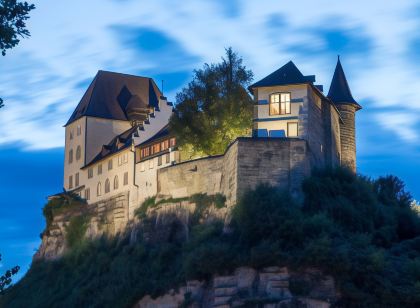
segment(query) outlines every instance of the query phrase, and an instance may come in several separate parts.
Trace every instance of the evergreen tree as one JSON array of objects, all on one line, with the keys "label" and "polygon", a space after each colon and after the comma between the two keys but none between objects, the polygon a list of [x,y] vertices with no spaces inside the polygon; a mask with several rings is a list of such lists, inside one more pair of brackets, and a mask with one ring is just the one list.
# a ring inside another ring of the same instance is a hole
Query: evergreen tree
[{"label": "evergreen tree", "polygon": [[252,100],[246,89],[253,77],[253,73],[242,64],[242,59],[229,47],[225,56],[219,64],[205,64],[203,68],[195,71],[193,79],[176,97],[176,111],[170,119],[170,128],[177,138],[177,142],[180,147],[183,158],[190,158],[198,156],[222,154],[228,145],[239,136],[250,135],[252,123]]}]

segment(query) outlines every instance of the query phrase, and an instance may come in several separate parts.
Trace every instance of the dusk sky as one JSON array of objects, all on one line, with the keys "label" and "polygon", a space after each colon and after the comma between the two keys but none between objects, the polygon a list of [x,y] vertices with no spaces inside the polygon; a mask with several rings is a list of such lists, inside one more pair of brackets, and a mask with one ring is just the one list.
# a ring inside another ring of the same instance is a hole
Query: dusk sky
[{"label": "dusk sky", "polygon": [[224,53],[224,48],[231,46],[243,59],[246,66],[253,71],[257,81],[292,60],[304,75],[316,75],[317,84],[323,84],[327,94],[337,58],[339,54],[354,97],[364,108],[357,113],[357,148],[358,172],[371,177],[393,174],[403,179],[416,199],[420,199],[420,187],[417,180],[420,161],[420,2],[415,0],[393,1],[309,1],[245,1],[233,0],[185,1],[93,0],[86,1],[76,0],[69,2],[45,0],[34,2],[36,6],[27,25],[32,37],[24,40],[4,57],[0,57],[0,95],[7,105],[0,110],[0,208],[0,252],[3,256],[0,271],[17,264],[22,267],[22,275],[28,268],[33,254],[40,243],[40,235],[45,225],[41,210],[48,195],[62,191],[64,131],[63,127],[96,73],[100,69],[151,77],[160,85],[164,79],[164,94],[173,102],[175,95],[191,78],[193,69],[200,68],[205,63],[217,62]]}]

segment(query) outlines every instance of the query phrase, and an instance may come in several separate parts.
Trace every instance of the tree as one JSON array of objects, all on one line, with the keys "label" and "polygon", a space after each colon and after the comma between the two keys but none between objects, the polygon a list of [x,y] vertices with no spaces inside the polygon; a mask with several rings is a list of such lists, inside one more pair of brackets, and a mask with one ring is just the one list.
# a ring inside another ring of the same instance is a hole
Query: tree
[{"label": "tree", "polygon": [[[11,269],[6,271],[5,274],[0,277],[0,294],[2,294],[5,289],[12,283],[12,276],[16,274],[19,271],[20,267],[18,266],[16,266]],[[1,260],[1,253],[0,255],[0,262]]]},{"label": "tree", "polygon": [[211,155],[222,154],[230,143],[239,136],[249,135],[251,131],[253,102],[246,89],[253,77],[253,73],[242,64],[242,59],[229,47],[226,51],[226,58],[222,57],[222,62],[215,64],[205,64],[203,68],[195,71],[193,79],[176,97],[176,109],[169,122],[170,129],[175,135],[182,154],[186,158],[190,158],[205,155]]},{"label": "tree", "polygon": [[[2,55],[5,56],[7,49],[11,49],[16,46],[20,42],[20,38],[30,37],[30,32],[26,29],[26,25],[25,21],[29,18],[29,12],[35,8],[35,5],[24,2],[17,2],[17,0],[0,0],[0,47]],[[4,106],[2,99],[0,97],[0,108]]]}]

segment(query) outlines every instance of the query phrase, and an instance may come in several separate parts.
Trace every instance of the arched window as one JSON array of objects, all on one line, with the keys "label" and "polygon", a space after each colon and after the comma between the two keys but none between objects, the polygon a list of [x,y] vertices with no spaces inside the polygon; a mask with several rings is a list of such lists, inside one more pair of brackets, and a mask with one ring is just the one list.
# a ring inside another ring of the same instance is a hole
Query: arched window
[{"label": "arched window", "polygon": [[79,146],[77,146],[76,153],[76,160],[79,160],[81,157],[81,147]]},{"label": "arched window", "polygon": [[73,162],[73,152],[72,148],[69,152],[68,162],[69,164]]},{"label": "arched window", "polygon": [[118,176],[116,175],[114,178],[114,190],[117,189],[118,189],[119,184],[118,180]]},{"label": "arched window", "polygon": [[110,191],[110,183],[109,179],[106,179],[105,186],[105,193],[109,193]]},{"label": "arched window", "polygon": [[101,182],[99,182],[97,186],[97,196],[100,196],[102,192],[101,186]]}]

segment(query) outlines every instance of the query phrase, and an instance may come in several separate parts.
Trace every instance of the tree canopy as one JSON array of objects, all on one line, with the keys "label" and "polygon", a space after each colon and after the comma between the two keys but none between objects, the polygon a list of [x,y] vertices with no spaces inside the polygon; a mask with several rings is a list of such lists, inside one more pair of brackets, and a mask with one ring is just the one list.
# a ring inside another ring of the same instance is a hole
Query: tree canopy
[{"label": "tree canopy", "polygon": [[205,64],[203,68],[195,71],[192,81],[176,95],[176,109],[169,123],[171,131],[176,135],[178,144],[181,149],[181,153],[188,158],[205,155],[211,155],[222,154],[228,145],[239,136],[250,135],[252,123],[252,99],[246,89],[253,78],[253,73],[243,65],[243,60],[229,47],[221,62],[216,64]]},{"label": "tree canopy", "polygon": [[[16,46],[20,42],[20,38],[30,37],[30,32],[27,30],[25,21],[29,18],[29,12],[35,8],[35,5],[24,2],[19,2],[16,0],[0,0],[0,47],[2,55],[5,56],[6,54],[6,50],[11,49]],[[0,97],[0,109],[4,106],[2,99]]]},{"label": "tree canopy", "polygon": [[[6,271],[1,277],[0,275],[0,294],[2,294],[7,287],[12,284],[12,276],[18,273],[18,272],[20,268],[19,266],[16,266],[11,269]],[[0,255],[0,262],[1,260],[1,253]]]}]

